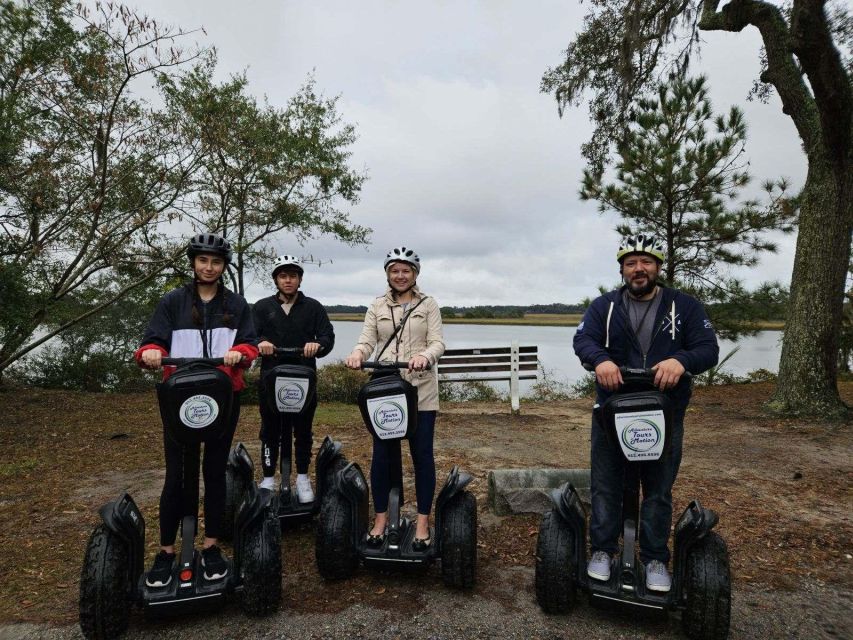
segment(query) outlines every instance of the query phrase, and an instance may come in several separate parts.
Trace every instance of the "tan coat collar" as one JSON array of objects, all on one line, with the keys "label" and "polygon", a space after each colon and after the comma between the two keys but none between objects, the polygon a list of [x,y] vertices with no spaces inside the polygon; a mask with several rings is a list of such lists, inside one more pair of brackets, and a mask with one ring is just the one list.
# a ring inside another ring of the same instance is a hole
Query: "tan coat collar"
[{"label": "tan coat collar", "polygon": [[[396,306],[400,306],[400,303],[394,300],[393,290],[390,286],[386,289],[385,298],[389,305]],[[421,292],[416,284],[411,290],[415,299],[418,300],[427,296]]]}]

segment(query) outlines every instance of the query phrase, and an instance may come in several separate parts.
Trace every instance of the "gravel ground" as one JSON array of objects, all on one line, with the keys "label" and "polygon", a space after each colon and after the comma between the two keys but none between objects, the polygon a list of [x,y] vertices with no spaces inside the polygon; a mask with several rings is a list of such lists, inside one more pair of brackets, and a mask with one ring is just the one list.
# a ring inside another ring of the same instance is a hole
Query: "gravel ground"
[{"label": "gravel ground", "polygon": [[[385,639],[458,640],[473,638],[541,639],[574,638],[597,639],[683,639],[678,615],[670,615],[668,619],[640,618],[635,614],[596,609],[583,602],[568,616],[547,616],[538,609],[532,589],[533,569],[524,567],[502,571],[504,579],[479,585],[473,593],[468,594],[442,589],[432,591],[419,611],[402,615],[394,609],[393,576],[388,576],[388,606],[381,608],[358,603],[335,614],[292,614],[285,609],[269,617],[254,619],[245,617],[235,602],[208,618],[197,615],[183,620],[147,621],[139,613],[133,616],[126,640],[159,640],[179,637],[183,640],[222,640],[235,638],[302,639],[381,638]],[[819,639],[853,638],[853,593],[807,582],[795,591],[736,590],[733,597],[731,639]],[[82,638],[78,627],[49,627],[24,624],[0,627],[0,640],[76,640]]]}]

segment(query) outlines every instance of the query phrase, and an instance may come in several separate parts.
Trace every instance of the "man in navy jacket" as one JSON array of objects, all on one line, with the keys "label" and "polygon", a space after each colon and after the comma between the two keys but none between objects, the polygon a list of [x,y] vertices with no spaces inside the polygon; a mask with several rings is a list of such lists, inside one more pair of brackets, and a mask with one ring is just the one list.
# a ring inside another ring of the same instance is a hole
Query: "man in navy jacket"
[{"label": "man in navy jacket", "polygon": [[[670,453],[655,462],[643,462],[641,472],[643,499],[641,510],[640,557],[645,566],[647,589],[666,593],[671,587],[671,578],[666,567],[670,557],[668,542],[672,516],[672,488],[680,465],[683,434],[683,420],[691,394],[691,382],[683,373],[699,374],[717,364],[719,350],[713,327],[701,304],[690,296],[657,283],[664,255],[661,245],[651,235],[637,235],[624,238],[617,254],[624,286],[599,297],[588,308],[573,340],[574,349],[581,362],[596,370],[596,406],[601,405],[622,383],[619,366],[656,370],[655,385],[668,394],[674,406],[673,424],[669,425],[671,442]],[[598,580],[609,581],[612,557],[617,551],[621,526],[622,488],[625,462],[622,453],[609,447],[598,412],[594,410],[591,437],[591,503],[590,539],[592,556],[587,568],[588,576]]]}]

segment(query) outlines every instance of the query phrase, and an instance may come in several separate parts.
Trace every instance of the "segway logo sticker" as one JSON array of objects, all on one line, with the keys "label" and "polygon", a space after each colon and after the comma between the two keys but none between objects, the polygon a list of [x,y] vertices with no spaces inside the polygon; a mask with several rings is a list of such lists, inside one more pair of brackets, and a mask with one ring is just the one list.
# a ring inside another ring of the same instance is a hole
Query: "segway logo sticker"
[{"label": "segway logo sticker", "polygon": [[206,395],[200,394],[191,397],[184,401],[179,412],[179,416],[183,424],[190,428],[199,429],[207,427],[215,421],[218,416],[219,410],[218,405],[214,399]]},{"label": "segway logo sticker", "polygon": [[275,395],[276,405],[279,411],[283,413],[298,413],[302,411],[308,396],[309,380],[302,378],[293,378],[277,377],[275,383]]},{"label": "segway logo sticker", "polygon": [[626,458],[631,461],[656,460],[662,455],[665,436],[665,420],[662,410],[616,414],[614,418],[615,426],[620,445]]},{"label": "segway logo sticker", "polygon": [[622,434],[623,443],[632,450],[638,452],[644,452],[654,447],[660,441],[660,433],[656,425],[648,420],[642,419],[634,422],[627,426]]},{"label": "segway logo sticker", "polygon": [[405,437],[407,432],[408,420],[407,402],[404,394],[368,399],[367,406],[373,432],[381,439],[397,439]]}]

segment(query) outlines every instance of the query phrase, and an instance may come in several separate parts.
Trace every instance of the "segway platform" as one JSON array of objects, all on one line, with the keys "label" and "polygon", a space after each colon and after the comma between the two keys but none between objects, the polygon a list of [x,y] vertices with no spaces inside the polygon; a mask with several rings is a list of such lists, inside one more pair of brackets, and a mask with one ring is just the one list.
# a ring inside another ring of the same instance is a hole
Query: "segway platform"
[{"label": "segway platform", "polygon": [[577,590],[585,591],[593,605],[662,612],[681,611],[684,629],[689,638],[724,638],[728,635],[731,591],[728,556],[724,541],[713,529],[718,521],[717,515],[694,499],[684,511],[675,526],[672,583],[669,592],[655,592],[646,588],[644,567],[634,555],[639,527],[639,464],[669,454],[672,411],[667,397],[653,388],[654,371],[622,368],[623,381],[637,390],[613,394],[598,411],[610,445],[621,451],[627,461],[623,497],[622,550],[612,558],[609,581],[594,580],[587,575],[587,515],[576,489],[569,483],[551,493],[553,508],[542,519],[537,545],[535,581],[537,601],[546,613],[568,613],[574,605]]},{"label": "segway platform", "polygon": [[[412,435],[417,426],[417,389],[399,376],[391,372],[365,384],[359,394],[359,404],[366,427],[373,436],[387,442],[389,449],[391,484],[388,509],[388,527],[381,545],[373,546],[366,543],[369,524],[369,491],[368,484],[359,466],[353,462],[335,473],[320,513],[316,542],[316,557],[319,572],[327,580],[347,578],[355,572],[361,562],[368,566],[399,569],[426,565],[440,558],[443,580],[449,587],[472,588],[476,581],[477,533],[476,498],[466,488],[473,478],[454,465],[441,490],[435,503],[435,527],[430,529],[431,543],[422,551],[414,550],[415,524],[400,513],[403,502],[402,471],[400,444],[402,440]],[[366,363],[365,368],[380,368],[389,371],[407,367],[407,363]]]},{"label": "segway platform", "polygon": [[81,631],[88,640],[104,640],[120,636],[127,629],[131,604],[141,605],[147,615],[207,611],[219,605],[227,595],[240,591],[244,611],[252,616],[267,613],[277,609],[281,596],[281,532],[278,519],[270,508],[270,492],[260,491],[253,482],[248,488],[234,519],[234,554],[226,577],[213,581],[204,579],[200,553],[194,547],[198,521],[200,449],[202,443],[221,436],[230,417],[231,379],[215,366],[223,364],[222,359],[181,359],[163,358],[163,364],[177,366],[175,373],[157,388],[161,415],[167,435],[183,447],[183,494],[184,514],[180,527],[180,549],[171,581],[163,587],[148,587],[143,563],[145,547],[145,521],[132,497],[127,493],[100,508],[101,521],[90,537],[83,563],[79,603]]}]

